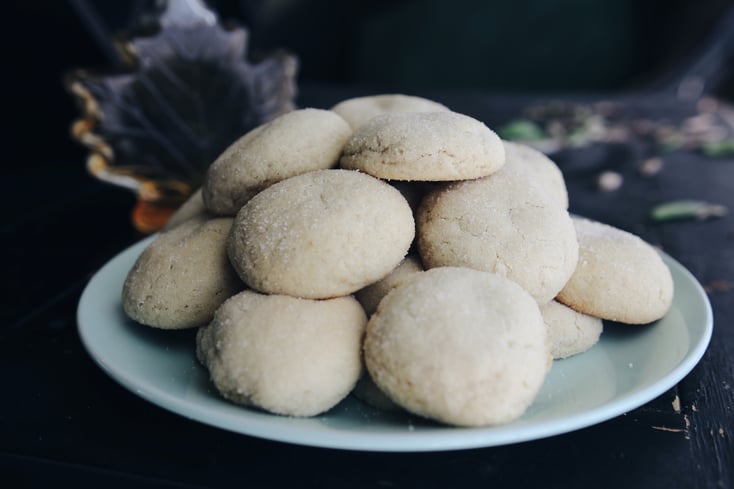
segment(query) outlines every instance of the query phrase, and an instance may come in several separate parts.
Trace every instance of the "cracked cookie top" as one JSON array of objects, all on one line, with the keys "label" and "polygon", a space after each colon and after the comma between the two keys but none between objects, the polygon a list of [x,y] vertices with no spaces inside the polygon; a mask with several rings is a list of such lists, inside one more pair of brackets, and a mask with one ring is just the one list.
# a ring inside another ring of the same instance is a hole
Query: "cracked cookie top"
[{"label": "cracked cookie top", "polygon": [[522,286],[541,304],[548,302],[562,289],[575,269],[578,256],[578,244],[570,215],[555,199],[518,173],[501,171],[484,178],[453,183],[433,191],[423,201],[416,215],[418,248],[425,267],[459,266],[498,273],[509,278]]},{"label": "cracked cookie top", "polygon": [[359,170],[379,178],[391,180],[416,181],[450,181],[472,179],[492,174],[505,164],[505,150],[501,139],[483,123],[466,115],[445,111],[435,112],[398,112],[384,114],[374,117],[356,131],[346,143],[339,163],[343,168]]}]

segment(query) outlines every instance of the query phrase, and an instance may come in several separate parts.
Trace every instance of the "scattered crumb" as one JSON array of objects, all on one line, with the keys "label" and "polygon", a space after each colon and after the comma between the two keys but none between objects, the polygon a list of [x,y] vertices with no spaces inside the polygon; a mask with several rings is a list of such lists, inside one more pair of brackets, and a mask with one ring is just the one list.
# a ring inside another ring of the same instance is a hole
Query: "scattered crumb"
[{"label": "scattered crumb", "polygon": [[602,191],[606,192],[610,192],[618,190],[622,186],[623,182],[623,177],[620,173],[613,171],[606,170],[598,175],[597,182],[598,188]]},{"label": "scattered crumb", "polygon": [[672,402],[672,405],[673,409],[676,413],[680,413],[681,412],[680,401],[679,397],[680,396],[676,395]]},{"label": "scattered crumb", "polygon": [[661,158],[657,157],[653,157],[645,160],[640,165],[638,169],[641,175],[649,177],[653,176],[657,174],[662,170],[663,166],[663,162]]},{"label": "scattered crumb", "polygon": [[628,368],[630,368],[630,369],[634,367],[634,365],[631,361],[629,364],[628,362]]}]

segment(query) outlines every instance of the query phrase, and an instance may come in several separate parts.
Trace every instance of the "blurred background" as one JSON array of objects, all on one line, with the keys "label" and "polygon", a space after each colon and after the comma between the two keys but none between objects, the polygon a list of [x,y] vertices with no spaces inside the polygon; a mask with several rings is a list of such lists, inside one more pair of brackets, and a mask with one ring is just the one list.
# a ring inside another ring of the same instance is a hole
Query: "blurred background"
[{"label": "blurred background", "polygon": [[[360,0],[347,2],[324,0],[210,0],[207,4],[218,13],[222,23],[234,22],[250,30],[250,56],[254,61],[277,49],[286,49],[300,58],[298,83],[350,84],[368,87],[369,91],[414,93],[426,90],[475,91],[494,93],[612,93],[636,90],[680,91],[682,80],[695,79],[693,95],[705,91],[727,100],[734,97],[732,58],[734,51],[734,3],[726,0],[525,0],[503,1],[459,0]],[[13,3],[6,21],[12,23],[5,49],[10,58],[10,119],[15,135],[9,139],[11,154],[24,158],[22,164],[6,165],[5,171],[25,174],[53,164],[55,155],[73,156],[82,164],[87,151],[69,138],[69,126],[79,112],[63,86],[63,74],[74,68],[109,68],[119,65],[111,40],[121,31],[137,28],[160,9],[160,1],[49,0]]]}]

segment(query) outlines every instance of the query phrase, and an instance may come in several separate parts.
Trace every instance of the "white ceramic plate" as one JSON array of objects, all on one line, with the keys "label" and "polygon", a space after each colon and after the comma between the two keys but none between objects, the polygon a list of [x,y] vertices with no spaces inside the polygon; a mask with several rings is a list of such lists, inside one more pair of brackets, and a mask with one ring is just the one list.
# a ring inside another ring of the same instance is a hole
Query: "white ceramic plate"
[{"label": "white ceramic plate", "polygon": [[110,261],[91,279],[80,300],[78,311],[78,325],[82,341],[91,356],[110,376],[139,396],[180,415],[225,429],[253,436],[298,444],[345,449],[384,451],[431,451],[493,446],[542,438],[586,427],[625,413],[659,396],[683,378],[701,358],[711,337],[713,324],[710,304],[701,286],[685,268],[667,255],[662,256],[671,269],[675,285],[673,307],[662,320],[647,326],[607,327],[597,345],[583,354],[556,362],[534,403],[519,420],[507,425],[484,428],[454,428],[440,425],[403,413],[387,413],[373,409],[350,396],[327,414],[307,419],[282,417],[235,405],[221,398],[210,383],[206,371],[195,358],[195,336],[193,331],[161,331],[139,325],[126,318],[121,306],[120,295],[125,276],[137,257],[151,238],[129,248]]}]

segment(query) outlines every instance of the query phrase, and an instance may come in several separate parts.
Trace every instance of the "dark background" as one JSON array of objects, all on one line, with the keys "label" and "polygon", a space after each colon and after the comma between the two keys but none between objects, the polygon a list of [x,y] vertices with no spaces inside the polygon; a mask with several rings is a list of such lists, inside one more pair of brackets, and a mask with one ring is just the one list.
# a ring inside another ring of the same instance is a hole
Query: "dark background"
[{"label": "dark background", "polygon": [[[704,61],[704,69],[712,81],[708,90],[727,99],[734,95],[729,54],[732,2],[724,0],[683,1],[679,0],[538,0],[496,1],[464,0],[440,1],[386,0],[345,2],[324,0],[209,1],[223,21],[235,21],[250,28],[251,57],[255,59],[281,47],[300,56],[299,83],[313,81],[370,86],[373,92],[394,91],[413,93],[428,89],[506,93],[614,92],[655,88],[666,89],[711,48],[724,44],[723,54]],[[62,84],[64,73],[74,68],[111,69],[117,65],[109,36],[138,25],[155,2],[131,0],[127,2],[45,0],[30,2],[12,2],[6,14],[5,51],[10,60],[5,79],[11,81],[5,120],[10,127],[3,173],[23,174],[62,164],[60,156],[82,168],[86,151],[69,138],[69,125],[79,112]]]}]

